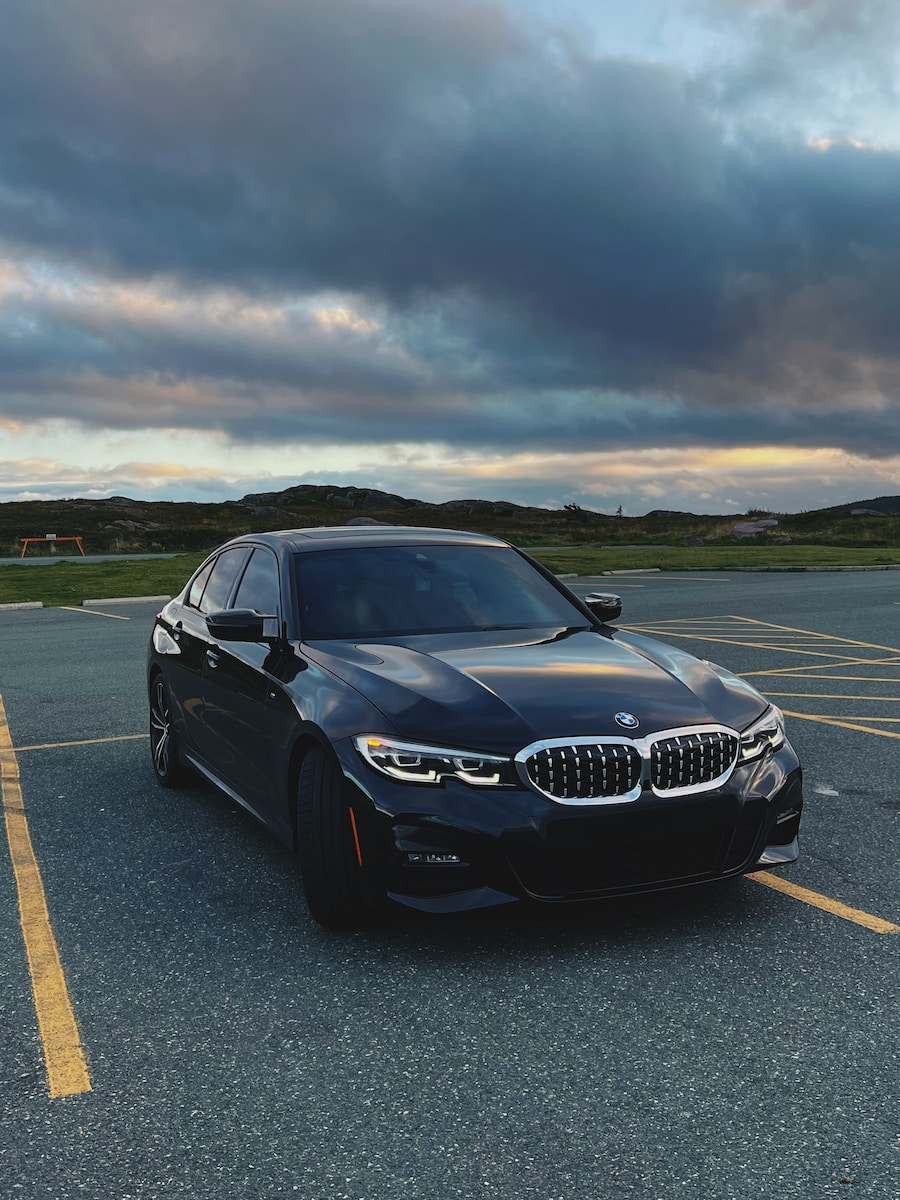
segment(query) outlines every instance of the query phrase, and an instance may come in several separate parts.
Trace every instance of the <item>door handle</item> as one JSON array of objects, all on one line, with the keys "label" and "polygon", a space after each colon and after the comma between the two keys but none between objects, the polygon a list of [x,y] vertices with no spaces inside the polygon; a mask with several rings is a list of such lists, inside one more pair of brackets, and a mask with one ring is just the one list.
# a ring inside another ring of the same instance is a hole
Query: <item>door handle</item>
[{"label": "door handle", "polygon": [[208,648],[206,655],[207,662],[210,668],[216,668],[219,663],[219,655],[213,650]]}]

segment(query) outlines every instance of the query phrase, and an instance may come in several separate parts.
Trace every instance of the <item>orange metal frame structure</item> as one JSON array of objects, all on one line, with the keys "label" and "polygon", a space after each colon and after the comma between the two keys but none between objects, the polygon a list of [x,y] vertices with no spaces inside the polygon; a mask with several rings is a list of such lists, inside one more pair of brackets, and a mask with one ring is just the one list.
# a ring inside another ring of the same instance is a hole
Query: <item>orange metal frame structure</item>
[{"label": "orange metal frame structure", "polygon": [[38,542],[55,544],[56,542],[69,541],[75,541],[81,556],[85,556],[81,536],[48,537],[44,536],[42,537],[25,537],[18,539],[23,543],[20,558],[24,558],[29,543],[34,542]]}]

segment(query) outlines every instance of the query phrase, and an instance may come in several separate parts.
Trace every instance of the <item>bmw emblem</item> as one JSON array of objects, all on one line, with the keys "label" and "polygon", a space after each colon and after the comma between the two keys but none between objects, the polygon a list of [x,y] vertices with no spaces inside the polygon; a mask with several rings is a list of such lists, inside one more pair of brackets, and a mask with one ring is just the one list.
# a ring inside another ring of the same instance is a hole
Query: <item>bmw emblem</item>
[{"label": "bmw emblem", "polygon": [[639,723],[639,719],[631,713],[622,711],[615,714],[615,720],[618,725],[626,729],[634,729],[638,727]]}]

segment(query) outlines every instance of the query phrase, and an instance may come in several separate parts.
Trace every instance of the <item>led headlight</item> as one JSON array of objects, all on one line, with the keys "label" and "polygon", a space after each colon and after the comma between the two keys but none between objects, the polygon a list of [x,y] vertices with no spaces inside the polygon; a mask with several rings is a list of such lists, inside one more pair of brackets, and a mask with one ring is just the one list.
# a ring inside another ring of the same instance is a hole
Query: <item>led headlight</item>
[{"label": "led headlight", "polygon": [[741,734],[740,762],[749,762],[778,749],[784,744],[785,736],[783,712],[775,706],[770,706],[762,716]]},{"label": "led headlight", "polygon": [[402,741],[375,735],[360,735],[353,739],[357,750],[374,769],[394,779],[419,784],[440,784],[444,778],[454,777],[474,786],[498,786],[508,782],[508,758]]}]

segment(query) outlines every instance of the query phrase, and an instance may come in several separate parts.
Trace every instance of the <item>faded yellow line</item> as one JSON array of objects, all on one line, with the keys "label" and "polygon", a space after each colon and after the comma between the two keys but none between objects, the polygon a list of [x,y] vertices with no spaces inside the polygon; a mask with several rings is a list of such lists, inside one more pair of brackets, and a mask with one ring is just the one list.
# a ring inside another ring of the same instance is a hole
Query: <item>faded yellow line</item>
[{"label": "faded yellow line", "polygon": [[54,1098],[88,1092],[91,1086],[87,1065],[49,917],[41,875],[33,850],[25,814],[17,761],[8,727],[3,701],[0,695],[0,789],[10,856],[17,889],[20,917],[39,1031],[44,1053],[49,1095]]},{"label": "faded yellow line", "polygon": [[733,630],[735,624],[727,617],[690,618],[678,617],[642,622],[638,623],[645,627],[653,627],[676,626],[687,629],[694,628],[703,628]]},{"label": "faded yellow line", "polygon": [[[858,653],[858,648],[847,643],[844,639],[811,632],[806,635],[790,633],[779,634],[775,631],[753,631],[731,625],[718,626],[705,624],[674,625],[674,628],[664,623],[660,623],[658,628],[687,637],[692,636],[701,637],[716,634],[737,645],[760,645],[780,648],[785,645],[806,646],[813,645],[852,648]],[[640,626],[641,629],[653,630],[657,623]]]},{"label": "faded yellow line", "polygon": [[[852,720],[863,722],[875,722],[885,724],[896,724],[900,723],[900,718],[877,715],[856,714]],[[803,713],[802,716],[806,719],[823,721],[824,722],[832,722],[840,719],[831,714],[823,714]]]},{"label": "faded yellow line", "polygon": [[115,735],[107,737],[41,744],[26,745],[16,747],[16,752],[20,754],[29,751],[44,750],[77,746],[102,744],[130,740],[139,740],[149,738],[149,733],[127,735]]},{"label": "faded yellow line", "polygon": [[132,619],[129,617],[105,612],[82,607],[68,606],[57,606],[66,611],[71,611],[91,615],[96,615],[106,617],[110,619],[115,619],[127,621]]},{"label": "faded yellow line", "polygon": [[[877,729],[870,726],[852,723],[835,718],[781,710],[788,716],[846,729],[863,732],[894,739],[900,739],[900,732]],[[886,718],[870,718],[881,721]]]},{"label": "faded yellow line", "polygon": [[[733,620],[766,628],[806,635],[817,632],[773,623],[760,621],[756,619],[739,616],[734,616]],[[886,650],[896,653],[900,652],[897,646],[887,646],[854,639],[839,639],[842,643],[853,646],[879,650]],[[821,637],[833,639],[835,635],[822,634]]]},{"label": "faded yellow line", "polygon": [[[857,665],[892,665],[900,663],[900,657],[880,658],[859,658],[837,653],[810,649],[806,646],[788,645],[776,645],[769,642],[749,641],[737,641],[729,639],[697,639],[701,640],[719,640],[728,645],[759,649],[831,660],[831,665],[835,667]],[[816,670],[827,669],[829,664],[815,663],[797,670]]]},{"label": "faded yellow line", "polygon": [[[631,627],[650,631],[654,628],[675,625],[685,630],[700,629],[710,632],[723,628],[738,637],[740,628],[750,626],[762,631],[774,631],[778,633],[798,635],[803,638],[817,639],[826,644],[886,651],[900,654],[900,648],[853,639],[838,637],[834,635],[777,624],[741,616],[733,615],[728,618],[700,618],[694,619],[674,618]],[[716,626],[711,622],[729,620],[735,624]],[[732,644],[755,646],[755,642],[736,641]],[[759,644],[759,648],[780,649],[784,647]],[[679,636],[691,636],[687,632]],[[667,632],[676,632],[667,628]]]},{"label": "faded yellow line", "polygon": [[[743,673],[759,676],[781,676],[789,678],[802,678],[807,673],[836,671],[842,668],[865,665],[869,666],[898,665],[899,659],[877,660],[865,659],[839,660],[828,663],[817,663],[806,666],[796,666],[792,665],[764,670],[748,671]],[[825,680],[834,679],[897,683],[897,676],[889,677],[838,675],[822,674],[814,677]]]},{"label": "faded yellow line", "polygon": [[791,883],[779,876],[766,872],[759,872],[747,876],[752,880],[822,910],[881,934],[900,933],[900,926],[868,913],[848,906],[821,894]]},{"label": "faded yellow line", "polygon": [[851,695],[840,693],[812,693],[775,691],[766,688],[766,696],[772,696],[802,698],[820,698],[843,701],[856,701],[896,703],[900,703],[900,697],[861,695]]},{"label": "faded yellow line", "polygon": [[[898,676],[888,677],[841,675],[820,675],[812,677],[814,681],[828,682],[832,681],[871,682],[895,684],[898,682]],[[790,669],[780,670],[752,671],[742,671],[741,675],[746,677],[751,676],[785,679],[793,679],[810,680],[810,676],[796,673]],[[767,687],[766,692],[770,692]],[[818,668],[823,670],[827,668]]]},{"label": "faded yellow line", "polygon": [[[747,642],[738,637],[739,630],[749,625],[752,629],[765,632],[757,632],[756,637],[771,637],[775,634],[796,635],[800,638],[808,638],[826,646],[842,646],[900,653],[897,646],[884,646],[877,642],[863,642],[851,637],[837,637],[833,634],[823,634],[813,629],[797,629],[792,625],[781,625],[749,617],[733,616],[729,618],[714,617],[704,618],[692,618],[676,617],[630,626],[630,628],[651,631],[655,628],[666,629],[667,634],[683,637],[691,637],[691,630],[702,630],[708,633],[724,629],[734,635],[733,640],[722,638],[735,646],[747,646],[762,649],[785,649],[785,646],[770,646],[763,642]],[[719,639],[698,637],[699,641],[715,641]],[[665,626],[679,625],[683,632]],[[724,620],[733,624],[712,624]],[[795,653],[801,654],[805,651],[799,648]],[[833,655],[838,659],[842,655]]]},{"label": "faded yellow line", "polygon": [[713,642],[717,644],[827,659],[828,663],[815,663],[795,670],[819,670],[842,666],[859,665],[892,665],[900,663],[900,658],[857,658],[831,652],[813,650],[805,646],[788,645],[724,636],[717,636],[709,633],[683,632],[671,629],[657,630],[644,627],[630,627],[640,632],[657,633],[665,637],[677,637],[697,641]]}]

